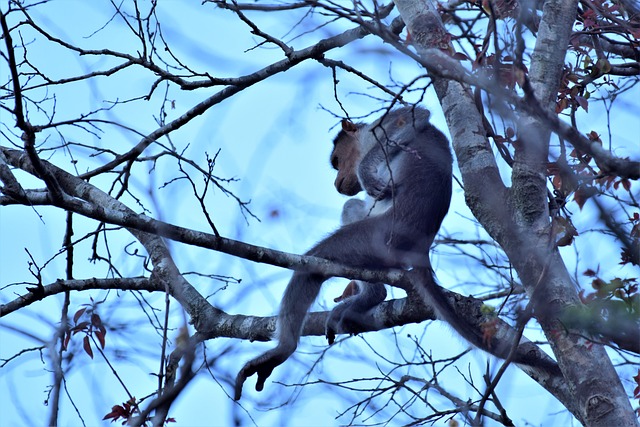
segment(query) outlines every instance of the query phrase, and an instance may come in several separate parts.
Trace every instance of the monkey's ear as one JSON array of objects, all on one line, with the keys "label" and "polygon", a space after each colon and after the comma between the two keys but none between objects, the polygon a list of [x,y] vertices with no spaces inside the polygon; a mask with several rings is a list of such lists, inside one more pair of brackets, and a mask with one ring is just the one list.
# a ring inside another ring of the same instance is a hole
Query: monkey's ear
[{"label": "monkey's ear", "polygon": [[342,123],[342,130],[348,133],[355,133],[358,129],[357,125],[347,119],[343,119],[341,123]]}]

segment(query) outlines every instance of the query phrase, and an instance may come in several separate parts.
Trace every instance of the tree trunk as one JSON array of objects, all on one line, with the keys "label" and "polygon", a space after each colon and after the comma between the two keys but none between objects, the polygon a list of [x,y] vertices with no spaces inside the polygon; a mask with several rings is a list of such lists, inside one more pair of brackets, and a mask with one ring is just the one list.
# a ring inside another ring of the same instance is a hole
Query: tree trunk
[{"label": "tree trunk", "polygon": [[[521,147],[517,150],[512,175],[513,187],[507,190],[501,178],[480,116],[468,86],[430,73],[447,121],[462,176],[467,204],[488,233],[502,246],[512,262],[536,309],[536,315],[549,341],[573,395],[573,402],[562,402],[583,424],[591,426],[636,426],[637,422],[623,387],[603,346],[587,341],[582,333],[567,333],[556,317],[562,310],[580,303],[575,286],[554,243],[548,209],[546,174],[549,134],[548,128],[538,120],[522,113],[518,137]],[[546,2],[531,65],[529,102],[537,102],[547,111],[554,105],[577,3],[571,0],[552,0]],[[422,58],[428,60],[429,49],[442,48],[446,33],[434,4],[423,0],[396,0],[396,4],[408,28],[413,44]]]}]

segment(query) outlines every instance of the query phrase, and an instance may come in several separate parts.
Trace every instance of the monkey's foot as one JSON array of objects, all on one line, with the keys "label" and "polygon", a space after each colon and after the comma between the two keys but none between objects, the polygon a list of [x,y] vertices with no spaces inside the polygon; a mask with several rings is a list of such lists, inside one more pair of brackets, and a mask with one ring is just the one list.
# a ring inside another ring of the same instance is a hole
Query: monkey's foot
[{"label": "monkey's foot", "polygon": [[255,387],[256,391],[262,391],[266,380],[271,374],[274,369],[288,359],[295,349],[291,350],[287,350],[277,347],[246,363],[237,375],[235,384],[234,397],[236,401],[241,398],[243,385],[247,378],[257,373],[258,377]]},{"label": "monkey's foot", "polygon": [[336,334],[342,334],[344,333],[355,334],[369,330],[369,323],[370,318],[363,313],[355,309],[353,305],[346,301],[334,308],[328,317],[325,330],[325,335],[330,345],[334,343],[335,341]]}]

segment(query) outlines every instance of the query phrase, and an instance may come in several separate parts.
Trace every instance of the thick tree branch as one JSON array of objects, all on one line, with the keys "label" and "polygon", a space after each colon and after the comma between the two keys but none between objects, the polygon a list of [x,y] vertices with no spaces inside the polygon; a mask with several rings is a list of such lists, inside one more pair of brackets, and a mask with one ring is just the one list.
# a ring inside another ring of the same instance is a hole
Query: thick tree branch
[{"label": "thick tree branch", "polygon": [[[205,233],[198,232],[158,221],[135,213],[89,184],[52,165],[48,164],[67,192],[97,202],[98,206],[76,199],[62,199],[60,207],[100,221],[124,226],[144,237],[150,233],[174,239],[181,242],[228,253],[258,262],[264,262],[289,268],[310,270],[331,276],[339,276],[377,282],[389,283],[411,290],[409,273],[398,271],[383,272],[377,271],[366,271],[342,266],[329,261],[305,256],[294,255],[255,246]],[[179,273],[165,280],[169,292],[182,303],[193,318],[199,332],[205,334],[210,331],[211,336],[245,337],[252,340],[272,339],[276,319],[258,319],[248,322],[246,316],[233,316],[230,322],[227,315],[216,309],[209,316],[202,315],[201,310],[205,307],[212,310],[204,300],[193,308],[193,295],[188,298],[181,294],[185,291],[191,293],[197,292],[187,284]],[[399,324],[424,320],[427,316],[422,313],[416,316],[415,307],[400,303],[402,308],[400,314],[385,315],[397,302],[383,305],[378,315],[373,313],[373,327],[379,329]],[[483,322],[490,321],[482,313],[480,301],[447,292],[453,303],[460,311],[460,315],[468,319],[469,323],[481,330]],[[4,154],[15,167],[19,167],[28,172],[32,172],[28,159],[20,156],[20,151],[4,149]],[[495,339],[513,343],[513,331],[506,323],[496,319],[500,326]],[[308,328],[324,335],[325,320],[321,322],[310,320]],[[114,286],[114,282],[102,282],[102,286]],[[163,259],[154,261],[157,270]],[[162,290],[156,285],[150,284],[151,289]],[[407,315],[401,314],[404,307],[409,311]],[[63,287],[57,286],[55,290],[62,291]],[[522,349],[528,354],[533,350]],[[541,375],[539,370],[536,377]]]},{"label": "thick tree branch", "polygon": [[[573,284],[555,247],[543,246],[544,236],[532,232],[532,228],[543,232],[550,219],[543,212],[532,213],[513,205],[518,200],[506,195],[482,127],[482,120],[466,87],[456,81],[444,79],[437,74],[431,76],[447,120],[463,178],[467,203],[485,229],[500,243],[513,263],[530,295],[539,284],[553,283],[552,289],[545,288],[546,295],[534,296],[535,308],[542,314],[541,323],[563,368],[567,372],[570,387],[576,394],[563,403],[580,420],[588,424],[601,425],[616,423],[623,425],[636,425],[636,421],[618,377],[602,346],[589,347],[590,357],[585,357],[586,345],[578,335],[557,335],[561,327],[549,314],[560,312],[563,307],[579,303]],[[397,0],[396,4],[409,30],[418,54],[428,56],[433,48],[443,48],[445,31],[434,3],[414,0],[401,1]],[[536,175],[540,192],[546,188],[540,164],[547,149],[531,148],[531,152],[522,158],[523,165],[535,159],[532,171]],[[555,14],[563,4],[552,0],[545,3],[546,10],[541,27],[546,27],[545,33],[552,31]],[[553,61],[553,69],[561,69],[567,43],[558,47],[562,53],[547,59],[543,52],[538,52],[536,56]],[[536,97],[542,101],[541,109],[548,105],[557,87],[538,90]],[[481,162],[467,154],[469,147],[478,147],[484,155]],[[592,382],[592,378],[607,378],[601,384]],[[496,210],[497,200],[507,209]],[[542,204],[546,206],[546,191]],[[567,22],[566,15],[559,24]],[[569,40],[567,35],[559,39]],[[556,30],[567,32],[566,28]],[[464,121],[459,118],[464,113]],[[557,85],[557,78],[552,84]]]},{"label": "thick tree branch", "polygon": [[[85,291],[95,289],[115,289],[135,291],[164,292],[165,288],[149,278],[90,279],[80,280],[59,280],[43,287],[41,294],[29,293],[0,306],[0,318],[43,299],[68,291]],[[214,321],[206,322],[206,326],[199,328],[198,333],[199,340],[224,337],[257,341],[269,341],[275,338],[276,316],[266,317],[231,315],[218,311]],[[370,312],[371,323],[368,331],[377,331],[389,328],[436,319],[433,309],[421,303],[419,298],[409,297],[384,302]],[[489,323],[495,330],[495,340],[509,347],[517,335],[512,327],[499,318],[487,313],[483,308],[483,302],[473,297],[466,297],[444,289],[443,291],[458,314],[466,319],[476,329],[481,330]],[[524,339],[516,350],[531,361],[532,365],[519,365],[528,375],[561,400],[565,399],[568,393],[564,380],[546,367],[552,367],[555,363],[545,353],[532,343]],[[324,336],[326,320],[331,311],[310,313],[303,329],[303,336]]]}]

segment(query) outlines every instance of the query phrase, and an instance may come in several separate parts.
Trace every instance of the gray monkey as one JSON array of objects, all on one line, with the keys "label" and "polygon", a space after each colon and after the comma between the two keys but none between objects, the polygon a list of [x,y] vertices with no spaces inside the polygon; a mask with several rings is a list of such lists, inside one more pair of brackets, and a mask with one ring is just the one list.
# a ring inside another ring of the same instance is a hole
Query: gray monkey
[{"label": "gray monkey", "polygon": [[[400,167],[396,159],[401,150],[409,150],[405,143],[414,138],[414,133],[411,129],[414,125],[407,126],[410,120],[428,123],[429,111],[422,109],[413,109],[411,118],[404,109],[394,111],[371,124],[354,124],[345,120],[342,124],[342,131],[336,138],[332,155],[332,163],[340,172],[341,147],[353,145],[358,147],[359,162],[355,172],[359,186],[367,195],[364,200],[354,198],[347,200],[343,207],[342,216],[342,226],[371,216],[381,215],[393,205],[393,170]],[[333,300],[342,303],[334,308],[328,317],[326,325],[326,334],[329,344],[333,344],[336,333],[355,333],[363,331],[372,323],[366,313],[385,299],[387,294],[383,283],[372,283],[356,280],[350,282],[341,296]],[[336,186],[339,191],[350,193],[352,190],[342,188],[344,183],[337,177]],[[353,184],[353,191],[357,190],[357,185]]]},{"label": "gray monkey", "polygon": [[[429,249],[449,208],[452,190],[452,157],[446,137],[429,123],[429,111],[418,107],[404,107],[388,112],[370,125],[343,121],[342,129],[335,139],[330,161],[337,173],[335,187],[342,195],[353,196],[363,190],[368,194],[365,200],[350,199],[343,208],[343,226],[316,245],[305,254],[331,260],[353,267],[370,269],[413,268],[420,275],[420,283],[415,289],[425,304],[432,306],[440,318],[448,323],[463,337],[474,345],[499,357],[506,358],[511,350],[511,344],[497,341],[460,317],[435,282],[428,254]],[[330,278],[321,274],[302,271],[295,271],[285,291],[278,318],[279,341],[276,347],[247,362],[236,376],[235,399],[240,399],[243,385],[247,378],[257,373],[256,391],[261,391],[274,368],[286,361],[296,348],[308,309],[316,298],[323,282]],[[350,284],[353,294],[331,312],[327,324],[327,339],[332,343],[336,333],[358,332],[366,328],[368,310],[384,300],[386,293],[383,285],[355,281]],[[530,351],[528,345],[521,342],[513,359],[515,363],[543,368],[553,375],[561,375],[558,365],[551,360],[541,359]]]},{"label": "gray monkey", "polygon": [[[446,137],[428,122],[429,111],[416,107],[405,107],[388,112],[369,126],[343,122],[343,129],[335,139],[331,159],[332,166],[338,171],[335,186],[341,194],[352,196],[365,189],[372,202],[369,215],[358,219],[347,213],[354,221],[345,224],[306,253],[354,267],[372,269],[405,268],[409,266],[425,271],[425,289],[419,293],[427,295],[431,292],[426,288],[437,287],[433,279],[428,254],[430,247],[450,204],[452,179],[452,157]],[[276,347],[247,362],[237,375],[235,387],[235,400],[240,399],[245,379],[257,373],[256,391],[261,391],[274,368],[286,361],[296,348],[308,309],[316,298],[323,282],[329,278],[317,273],[295,271],[285,291],[278,318],[279,341]],[[335,315],[327,335],[331,342],[336,330],[343,330],[343,320],[351,321],[370,308],[369,300],[364,308],[352,303],[348,315]],[[450,311],[448,304],[440,292],[440,298]]]},{"label": "gray monkey", "polygon": [[[379,217],[383,221],[391,221],[391,237],[385,243],[399,258],[401,268],[413,267],[420,273],[421,285],[416,288],[424,303],[432,307],[440,319],[444,320],[473,345],[503,359],[508,357],[513,343],[497,339],[459,316],[440,288],[436,285],[430,265],[427,252],[449,207],[451,192],[451,156],[446,138],[428,123],[429,111],[419,108],[401,108],[390,112],[370,125],[342,121],[342,130],[335,139],[331,161],[338,174],[335,184],[341,194],[353,195],[363,189],[367,194],[364,200],[350,199],[343,205],[342,219],[343,225],[362,220],[367,217]],[[373,322],[368,311],[386,299],[386,291],[383,284],[352,280],[337,301],[344,301],[329,314],[325,332],[330,344],[334,343],[336,333],[356,333],[369,330]],[[522,338],[513,359],[515,363],[541,368],[553,375],[561,375],[558,365],[550,359],[538,356],[538,352],[530,342]],[[395,232],[407,233],[416,232],[411,243],[411,237],[396,239]],[[401,252],[407,242],[412,245],[406,254]],[[369,233],[379,233],[378,229],[369,229]],[[413,250],[427,247],[424,252]],[[355,173],[349,172],[350,168],[355,169]]]}]

